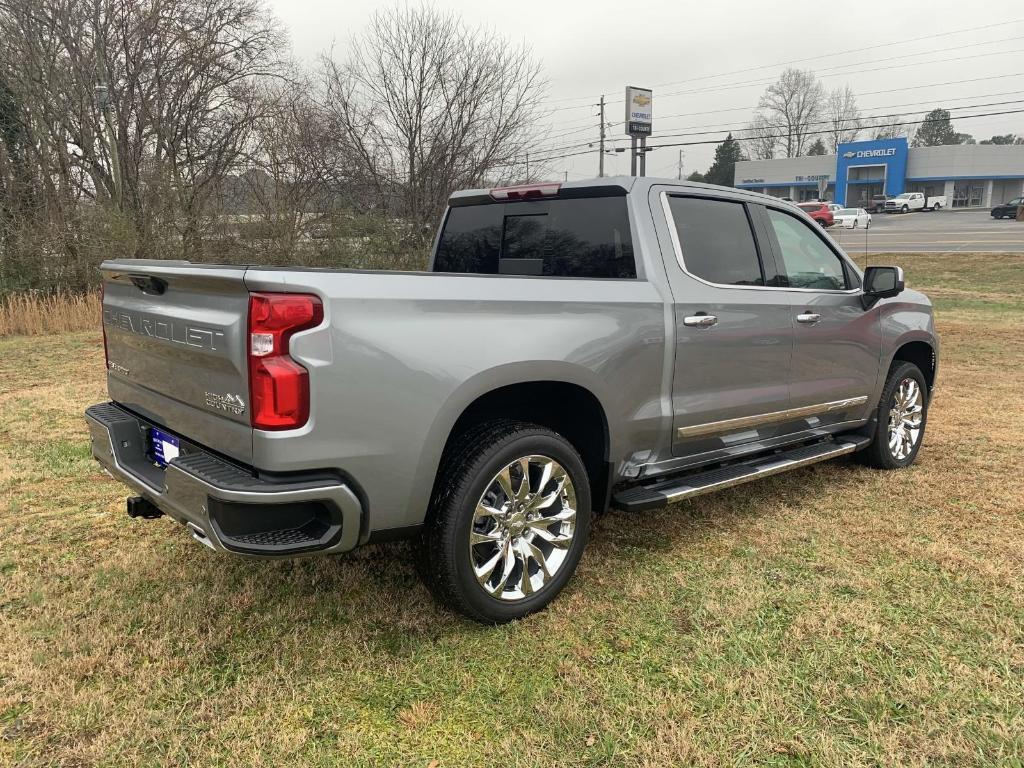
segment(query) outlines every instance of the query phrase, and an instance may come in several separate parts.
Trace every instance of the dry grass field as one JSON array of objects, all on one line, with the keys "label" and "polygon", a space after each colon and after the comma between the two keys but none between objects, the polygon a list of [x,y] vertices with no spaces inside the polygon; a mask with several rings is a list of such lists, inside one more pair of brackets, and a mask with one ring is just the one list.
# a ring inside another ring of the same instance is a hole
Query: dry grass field
[{"label": "dry grass field", "polygon": [[104,476],[90,458],[81,411],[104,397],[100,332],[0,339],[0,765],[660,766],[664,765],[907,766],[1024,765],[1024,255],[876,256],[905,266],[909,283],[933,295],[943,344],[940,380],[923,451],[915,468],[895,473],[874,472],[849,461],[824,464],[640,516],[613,512],[599,519],[577,577],[550,611],[499,629],[480,627],[438,610],[415,578],[407,545],[378,546],[336,559],[268,563],[218,557],[193,541],[172,520],[130,521],[123,512],[124,488]]},{"label": "dry grass field", "polygon": [[78,331],[96,326],[100,311],[100,296],[98,292],[83,294],[63,294],[47,295],[15,294],[0,299],[0,338],[13,335],[45,335]]}]

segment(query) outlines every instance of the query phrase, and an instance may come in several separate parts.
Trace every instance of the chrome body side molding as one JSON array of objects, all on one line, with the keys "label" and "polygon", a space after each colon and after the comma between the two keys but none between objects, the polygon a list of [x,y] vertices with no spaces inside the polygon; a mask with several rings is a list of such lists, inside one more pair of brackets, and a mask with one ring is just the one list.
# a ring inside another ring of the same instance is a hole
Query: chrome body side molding
[{"label": "chrome body side molding", "polygon": [[768,413],[719,421],[696,425],[680,427],[676,430],[678,438],[689,438],[712,434],[724,433],[776,423],[799,419],[826,413],[844,410],[867,403],[868,395],[857,397]]}]

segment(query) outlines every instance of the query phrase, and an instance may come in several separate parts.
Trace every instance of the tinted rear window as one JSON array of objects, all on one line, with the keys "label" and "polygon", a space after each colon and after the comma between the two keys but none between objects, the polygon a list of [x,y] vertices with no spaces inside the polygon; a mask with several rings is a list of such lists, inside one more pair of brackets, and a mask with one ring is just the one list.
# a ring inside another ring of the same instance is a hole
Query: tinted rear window
[{"label": "tinted rear window", "polygon": [[610,197],[485,204],[450,208],[438,245],[433,270],[439,272],[493,274],[519,274],[584,278],[636,278],[636,269],[625,197]]},{"label": "tinted rear window", "polygon": [[692,274],[709,282],[725,285],[765,285],[752,230],[743,203],[701,198],[672,197],[668,200],[679,241],[685,269]]}]

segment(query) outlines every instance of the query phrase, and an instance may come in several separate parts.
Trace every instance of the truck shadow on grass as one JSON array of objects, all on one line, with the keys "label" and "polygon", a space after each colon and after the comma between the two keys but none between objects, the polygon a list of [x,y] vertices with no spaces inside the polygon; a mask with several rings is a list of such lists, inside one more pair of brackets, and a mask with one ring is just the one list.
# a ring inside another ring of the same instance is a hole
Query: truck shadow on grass
[{"label": "truck shadow on grass", "polygon": [[110,592],[125,602],[115,614],[138,617],[140,603],[159,603],[162,612],[140,620],[157,623],[156,632],[178,633],[192,622],[203,622],[220,641],[204,644],[202,651],[222,659],[231,657],[232,646],[245,655],[280,652],[283,638],[305,637],[313,646],[324,644],[336,649],[359,647],[362,654],[402,657],[442,640],[499,633],[530,634],[560,620],[561,615],[577,617],[615,605],[615,612],[643,611],[642,605],[624,595],[625,588],[636,589],[647,575],[657,578],[680,565],[728,555],[746,536],[747,531],[793,509],[820,509],[828,515],[827,500],[857,491],[866,471],[846,458],[697,498],[665,509],[644,513],[610,512],[597,518],[578,574],[547,612],[497,630],[461,618],[436,605],[418,577],[412,542],[371,545],[338,557],[265,561],[234,558],[210,552],[187,539],[185,531],[164,520],[155,522],[165,543],[139,551],[135,569],[122,573],[118,590]]}]

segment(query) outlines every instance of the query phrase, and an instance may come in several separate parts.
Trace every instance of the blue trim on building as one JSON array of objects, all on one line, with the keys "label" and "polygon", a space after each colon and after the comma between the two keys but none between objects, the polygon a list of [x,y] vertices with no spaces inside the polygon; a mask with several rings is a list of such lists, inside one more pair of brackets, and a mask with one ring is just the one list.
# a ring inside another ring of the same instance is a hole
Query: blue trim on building
[{"label": "blue trim on building", "polygon": [[970,175],[968,176],[952,176],[930,177],[907,177],[906,182],[922,182],[945,181],[974,180],[982,181],[993,180],[1003,180],[1024,179],[1024,175]]}]

